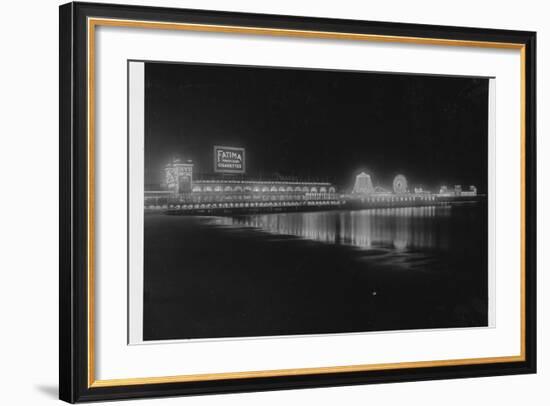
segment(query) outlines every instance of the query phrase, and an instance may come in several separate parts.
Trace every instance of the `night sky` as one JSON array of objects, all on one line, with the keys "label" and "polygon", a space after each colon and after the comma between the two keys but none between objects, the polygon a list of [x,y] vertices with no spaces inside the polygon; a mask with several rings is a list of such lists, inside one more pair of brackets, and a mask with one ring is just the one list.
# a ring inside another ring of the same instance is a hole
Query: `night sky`
[{"label": "night sky", "polygon": [[488,79],[455,77],[250,67],[196,64],[145,63],[145,184],[158,184],[162,182],[162,168],[174,156],[193,160],[197,176],[205,177],[213,172],[213,145],[246,147],[247,178],[270,178],[293,176],[306,180],[332,181],[340,188],[351,188],[355,175],[363,170],[370,174],[374,184],[391,189],[392,179],[398,172],[407,176],[409,187],[420,186],[437,191],[440,185],[476,185],[481,193],[487,192]]}]

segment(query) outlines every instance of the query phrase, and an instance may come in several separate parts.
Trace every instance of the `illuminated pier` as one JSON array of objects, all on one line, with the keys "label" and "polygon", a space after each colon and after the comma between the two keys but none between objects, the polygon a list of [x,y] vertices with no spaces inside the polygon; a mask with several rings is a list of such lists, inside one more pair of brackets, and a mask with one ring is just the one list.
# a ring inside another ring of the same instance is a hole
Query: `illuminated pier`
[{"label": "illuminated pier", "polygon": [[[215,147],[215,154],[222,160],[232,160],[228,162],[214,162],[215,172],[223,172],[206,177],[194,177],[192,162],[173,161],[164,168],[165,183],[157,190],[145,190],[145,211],[162,211],[171,214],[208,214],[309,211],[341,209],[354,210],[370,208],[384,208],[430,206],[462,202],[477,202],[485,197],[478,194],[474,185],[465,190],[458,184],[451,189],[443,185],[437,194],[425,190],[421,187],[416,187],[410,192],[406,177],[402,174],[395,176],[391,191],[379,186],[374,186],[371,175],[362,172],[356,176],[353,188],[349,193],[338,191],[335,185],[329,182],[312,182],[293,179],[289,180],[279,179],[267,180],[244,177],[244,150],[232,147]],[[231,174],[227,175],[222,168],[230,168]]]}]

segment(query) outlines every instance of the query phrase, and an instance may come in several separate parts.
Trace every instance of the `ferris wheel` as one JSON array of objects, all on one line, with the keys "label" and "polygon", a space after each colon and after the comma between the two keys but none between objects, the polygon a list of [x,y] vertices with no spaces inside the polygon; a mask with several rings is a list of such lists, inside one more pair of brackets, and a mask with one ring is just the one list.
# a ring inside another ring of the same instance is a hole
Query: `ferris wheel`
[{"label": "ferris wheel", "polygon": [[405,176],[400,174],[394,178],[393,183],[393,189],[394,193],[398,194],[402,194],[407,192],[407,180]]}]

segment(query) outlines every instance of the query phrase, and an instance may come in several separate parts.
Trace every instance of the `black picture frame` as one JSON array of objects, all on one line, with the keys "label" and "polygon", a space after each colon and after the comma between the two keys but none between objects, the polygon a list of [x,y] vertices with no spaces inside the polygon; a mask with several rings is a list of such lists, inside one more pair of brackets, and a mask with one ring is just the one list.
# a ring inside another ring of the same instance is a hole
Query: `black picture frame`
[{"label": "black picture frame", "polygon": [[[60,140],[60,192],[59,313],[60,319],[59,336],[59,399],[72,403],[77,402],[136,398],[258,391],[457,378],[536,373],[536,89],[536,32],[347,20],[239,13],[75,2],[60,6],[59,62],[60,100],[59,110]],[[461,41],[482,41],[486,43],[516,43],[524,53],[524,133],[524,237],[524,356],[522,360],[512,362],[478,363],[378,370],[244,378],[234,378],[200,381],[151,383],[110,386],[93,386],[89,375],[91,359],[88,349],[90,315],[88,311],[89,295],[93,294],[87,276],[89,263],[88,226],[88,210],[91,200],[88,191],[88,157],[87,128],[88,124],[87,49],[87,21],[88,17],[265,28],[272,29],[361,34]]]}]

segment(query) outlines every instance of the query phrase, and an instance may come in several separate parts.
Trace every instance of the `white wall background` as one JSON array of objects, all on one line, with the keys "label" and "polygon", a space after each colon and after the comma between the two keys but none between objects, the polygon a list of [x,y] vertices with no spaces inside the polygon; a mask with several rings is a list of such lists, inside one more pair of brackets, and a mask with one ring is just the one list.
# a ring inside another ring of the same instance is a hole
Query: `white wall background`
[{"label": "white wall background", "polygon": [[[0,31],[0,353],[0,404],[11,405],[25,404],[32,405],[57,403],[58,347],[58,200],[58,4],[57,0],[12,1],[2,3]],[[548,257],[544,251],[550,224],[542,208],[548,200],[548,184],[546,174],[550,169],[545,158],[550,152],[550,143],[546,135],[550,122],[548,118],[550,87],[547,74],[550,64],[550,22],[545,1],[525,0],[520,2],[465,0],[454,2],[422,0],[388,0],[383,2],[282,0],[259,1],[247,0],[186,0],[134,1],[128,0],[123,3],[295,15],[513,29],[538,31],[538,179],[539,231],[538,235],[539,337],[539,373],[535,375],[438,381],[275,392],[133,401],[123,404],[243,405],[274,404],[404,404],[411,405],[548,404],[550,397],[550,357],[545,344],[549,337],[547,325],[544,321],[550,302],[542,293],[550,287],[544,271]]]}]

